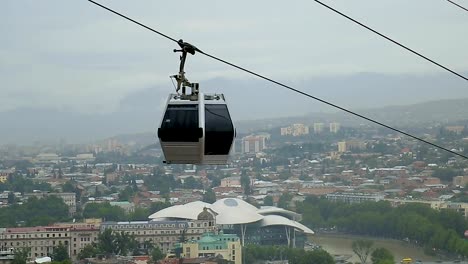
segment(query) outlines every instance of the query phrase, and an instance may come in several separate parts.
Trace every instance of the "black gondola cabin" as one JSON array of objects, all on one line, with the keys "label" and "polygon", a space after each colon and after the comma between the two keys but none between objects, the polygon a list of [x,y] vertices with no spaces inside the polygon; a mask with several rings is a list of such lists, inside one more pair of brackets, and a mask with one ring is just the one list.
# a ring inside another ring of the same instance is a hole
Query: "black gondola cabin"
[{"label": "black gondola cabin", "polygon": [[194,98],[185,97],[175,94],[171,94],[168,99],[163,117],[158,131],[158,135],[165,158],[167,164],[226,164],[235,136],[235,129],[231,119],[225,99],[223,94],[204,94],[200,93]]}]

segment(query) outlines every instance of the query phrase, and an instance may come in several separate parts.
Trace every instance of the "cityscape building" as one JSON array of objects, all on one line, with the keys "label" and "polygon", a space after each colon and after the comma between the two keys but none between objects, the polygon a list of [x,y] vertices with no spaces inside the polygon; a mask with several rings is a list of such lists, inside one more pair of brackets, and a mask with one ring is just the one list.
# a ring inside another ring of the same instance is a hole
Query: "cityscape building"
[{"label": "cityscape building", "polygon": [[338,133],[340,130],[340,123],[334,122],[332,123],[330,123],[329,126],[330,133]]},{"label": "cityscape building", "polygon": [[323,132],[325,127],[325,124],[323,123],[314,123],[313,125],[313,129],[315,134],[319,134]]},{"label": "cityscape building", "polygon": [[257,153],[263,151],[266,147],[266,141],[267,137],[262,135],[258,135],[254,136],[255,135],[252,135],[242,138],[242,153]]},{"label": "cityscape building", "polygon": [[190,258],[211,257],[222,256],[226,260],[231,261],[235,264],[242,264],[242,247],[238,236],[233,234],[227,234],[221,233],[217,234],[213,233],[206,233],[202,235],[201,239],[196,241],[191,240],[187,242],[178,244],[176,248],[176,252],[178,247],[181,252],[181,258]]}]

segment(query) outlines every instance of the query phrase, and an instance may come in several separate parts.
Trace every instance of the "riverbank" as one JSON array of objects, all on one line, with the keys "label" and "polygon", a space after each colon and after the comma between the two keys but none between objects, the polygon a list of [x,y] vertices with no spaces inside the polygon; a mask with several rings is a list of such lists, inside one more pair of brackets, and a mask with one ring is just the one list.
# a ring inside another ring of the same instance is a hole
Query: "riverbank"
[{"label": "riverbank", "polygon": [[[374,243],[373,247],[383,247],[388,249],[394,254],[397,264],[401,259],[409,257],[415,261],[420,260],[424,262],[433,262],[442,260],[438,257],[425,254],[422,248],[404,241],[397,240],[393,239],[377,238],[360,236],[341,234],[319,233],[310,237],[309,240],[316,244],[320,245],[323,249],[327,251],[332,255],[353,255],[347,261],[355,263],[356,262],[360,262],[359,258],[353,253],[351,245],[353,241],[363,239],[372,240]],[[370,255],[369,260],[370,262]]]}]

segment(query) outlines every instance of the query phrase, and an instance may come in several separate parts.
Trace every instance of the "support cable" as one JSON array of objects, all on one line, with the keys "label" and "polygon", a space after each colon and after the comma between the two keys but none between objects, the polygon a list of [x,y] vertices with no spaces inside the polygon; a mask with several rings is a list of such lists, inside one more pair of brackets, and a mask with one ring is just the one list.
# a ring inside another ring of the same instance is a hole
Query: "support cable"
[{"label": "support cable", "polygon": [[[287,89],[299,94],[310,98],[353,115],[370,122],[394,131],[414,139],[450,153],[468,160],[468,156],[466,156],[460,153],[456,152],[444,147],[408,133],[396,128],[373,119],[330,102],[289,86],[273,79],[240,66],[222,59],[203,51],[197,49],[198,52],[208,57],[250,74]],[[87,0],[109,11],[141,26],[157,34],[177,43],[181,42],[171,37],[132,19],[98,3],[92,0]],[[466,77],[459,75],[461,77],[468,80]],[[321,3],[320,1],[314,0],[317,2]],[[393,42],[398,43],[392,40]],[[350,19],[352,18],[346,17]],[[368,28],[372,31],[372,29]],[[381,33],[375,32],[379,34]]]},{"label": "support cable", "polygon": [[448,2],[462,9],[463,10],[468,12],[468,8],[466,8],[457,3],[453,2],[455,1],[447,0]]}]

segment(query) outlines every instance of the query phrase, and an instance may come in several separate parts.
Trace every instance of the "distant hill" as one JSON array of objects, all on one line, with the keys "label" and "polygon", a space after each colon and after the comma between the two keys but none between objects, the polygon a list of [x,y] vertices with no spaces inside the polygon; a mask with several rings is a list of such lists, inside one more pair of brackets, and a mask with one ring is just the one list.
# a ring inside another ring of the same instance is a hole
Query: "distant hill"
[{"label": "distant hill", "polygon": [[[350,109],[353,111],[386,124],[403,127],[432,123],[448,124],[459,121],[468,120],[468,97],[461,99],[453,99],[433,101],[415,104],[366,109]],[[322,113],[310,113],[306,115],[284,118],[265,119],[244,121],[240,121],[236,123],[237,129],[244,132],[262,129],[269,129],[280,126],[287,125],[294,123],[302,123],[311,124],[317,122],[338,122],[347,126],[355,126],[366,123],[367,121],[344,112]]]},{"label": "distant hill", "polygon": [[[284,81],[295,87],[318,97],[347,108],[354,109],[361,113],[391,124],[410,124],[433,121],[448,122],[467,118],[467,99],[453,99],[457,98],[468,98],[468,90],[465,83],[447,74],[421,75],[389,75],[373,73],[361,73],[356,75],[313,77],[298,81]],[[170,84],[166,87],[154,87],[139,89],[121,99],[119,107],[110,113],[78,113],[67,110],[34,108],[18,109],[0,113],[0,144],[13,143],[30,144],[36,141],[56,143],[63,139],[71,143],[88,143],[119,135],[150,132],[145,141],[149,141],[155,133],[160,120],[167,96],[173,89]],[[319,121],[327,122],[336,121],[346,125],[354,125],[364,122],[311,99],[257,79],[236,80],[219,78],[204,81],[200,84],[203,92],[218,92],[226,95],[232,117],[235,121],[239,132],[246,132],[260,128],[276,127],[285,124],[297,122],[313,123]],[[389,105],[406,105],[380,108]]]}]

